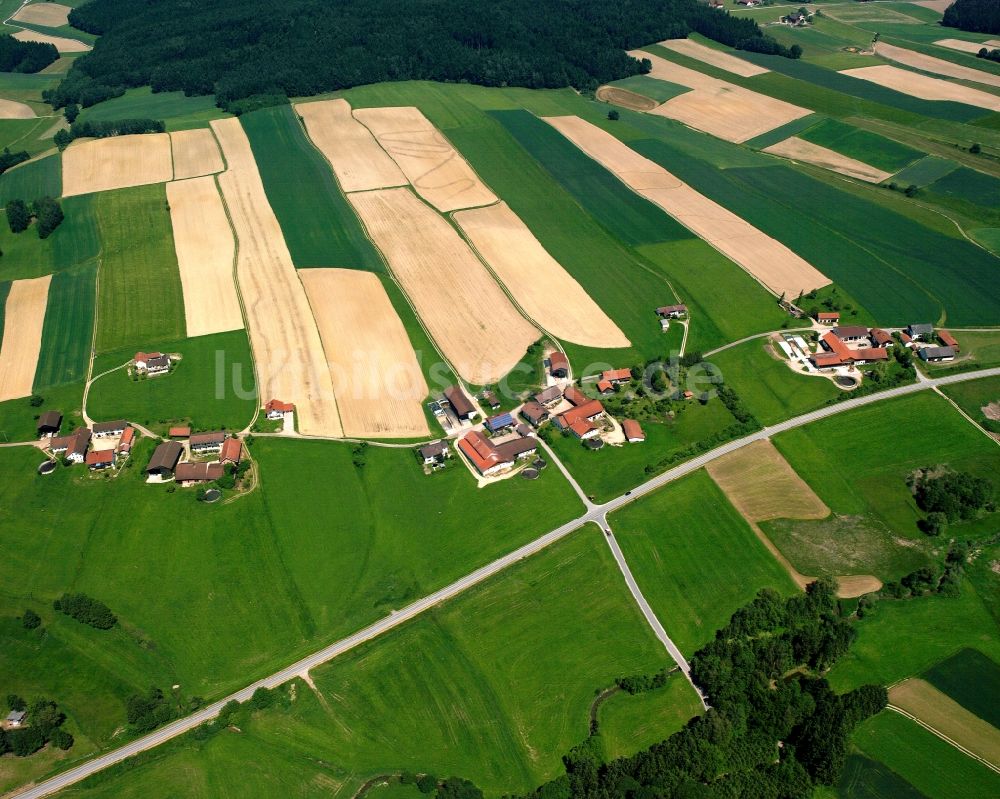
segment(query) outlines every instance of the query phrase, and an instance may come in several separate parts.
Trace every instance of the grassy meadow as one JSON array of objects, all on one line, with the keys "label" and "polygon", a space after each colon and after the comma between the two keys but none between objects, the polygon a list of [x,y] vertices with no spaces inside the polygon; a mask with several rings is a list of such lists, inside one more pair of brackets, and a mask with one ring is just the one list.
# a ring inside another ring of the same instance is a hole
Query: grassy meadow
[{"label": "grassy meadow", "polygon": [[334,267],[364,269],[375,272],[385,271],[385,265],[346,198],[341,192],[328,163],[308,139],[300,122],[290,106],[280,106],[254,112],[241,117],[241,123],[250,141],[269,201],[280,224],[295,267]]},{"label": "grassy meadow", "polygon": [[82,110],[79,119],[90,122],[111,121],[120,119],[147,118],[164,120],[168,131],[181,130],[207,126],[210,120],[230,116],[216,106],[214,95],[185,96],[182,91],[154,93],[148,86],[128,89],[123,96],[110,99]]},{"label": "grassy meadow", "polygon": [[1000,422],[993,420],[988,420],[982,409],[992,403],[1000,403],[1000,377],[995,377],[967,381],[943,387],[942,392],[948,397],[957,403],[963,411],[980,424],[988,428],[1000,429]]},{"label": "grassy meadow", "polygon": [[608,519],[637,582],[668,634],[688,657],[692,655],[726,623],[733,612],[752,598],[760,588],[769,587],[787,595],[797,590],[786,571],[773,558],[742,517],[708,475],[701,470],[619,510]]},{"label": "grassy meadow", "polygon": [[800,138],[863,162],[887,172],[896,172],[922,157],[923,153],[880,135],[855,127],[834,119],[825,119],[816,125],[798,134]]},{"label": "grassy meadow", "polygon": [[642,694],[630,695],[622,691],[614,694],[602,703],[598,712],[599,732],[605,758],[609,760],[633,754],[661,741],[668,735],[679,730],[692,718],[701,714],[702,710],[698,697],[688,681],[678,670],[672,674],[664,687]]},{"label": "grassy meadow", "polygon": [[3,253],[0,263],[0,278],[7,280],[37,277],[67,269],[96,259],[102,246],[96,211],[96,194],[61,199],[64,220],[50,236],[43,240],[38,238],[36,229],[33,225],[19,234],[13,234],[6,223],[0,225],[0,249]]},{"label": "grassy meadow", "polygon": [[97,352],[102,353],[120,348],[143,349],[161,349],[161,342],[179,339],[184,335],[184,310],[181,284],[173,241],[172,228],[163,183],[98,193],[94,202],[100,231],[102,264],[99,278]]},{"label": "grassy meadow", "polygon": [[35,391],[42,391],[49,387],[82,380],[86,376],[93,336],[97,266],[94,262],[55,273],[51,280],[42,333],[42,342],[34,382]]},{"label": "grassy meadow", "polygon": [[44,196],[59,197],[62,192],[61,156],[54,154],[24,163],[3,173],[0,177],[0,204],[5,205],[12,199],[21,199],[29,202]]},{"label": "grassy meadow", "polygon": [[[157,342],[157,348],[164,352],[179,353],[181,357],[169,374],[134,381],[123,368],[101,377],[92,384],[88,399],[88,414],[96,419],[127,418],[164,436],[170,425],[188,423],[196,430],[241,430],[249,424],[258,405],[252,360],[246,331],[238,330],[192,338]],[[95,361],[94,375],[129,361],[136,349],[126,347],[106,353]]]}]

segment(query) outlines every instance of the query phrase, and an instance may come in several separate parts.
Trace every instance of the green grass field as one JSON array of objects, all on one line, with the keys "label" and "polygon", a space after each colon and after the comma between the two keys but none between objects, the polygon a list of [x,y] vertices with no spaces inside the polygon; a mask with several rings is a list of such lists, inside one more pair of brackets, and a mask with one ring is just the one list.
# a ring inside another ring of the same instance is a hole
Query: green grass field
[{"label": "green grass field", "polygon": [[0,402],[0,443],[35,440],[37,436],[37,419],[42,411],[50,409],[58,410],[64,414],[64,425],[68,430],[82,424],[81,405],[83,389],[83,380],[79,382],[46,388],[40,391],[34,389],[44,400],[43,407],[34,407],[30,405],[29,398],[21,398]]},{"label": "green grass field", "polygon": [[61,199],[64,220],[47,239],[40,240],[34,227],[17,234],[11,233],[8,224],[0,224],[0,250],[4,253],[0,261],[0,278],[7,279],[32,278],[59,271],[92,261],[100,253],[101,243],[96,213],[97,194]]},{"label": "green grass field", "polygon": [[34,379],[34,390],[43,391],[49,387],[81,380],[86,376],[94,325],[96,263],[54,273],[50,285],[43,329],[41,349]]},{"label": "green grass field", "polygon": [[337,267],[363,269],[375,272],[385,271],[385,265],[347,200],[338,187],[329,164],[310,142],[290,105],[256,111],[241,117],[241,123],[250,141],[269,201],[279,221],[294,264],[298,267]]},{"label": "green grass field", "polygon": [[[11,692],[52,695],[86,737],[105,746],[123,717],[126,694],[154,683],[166,688],[180,683],[183,698],[218,696],[355,630],[574,517],[583,508],[559,472],[549,468],[539,481],[508,481],[479,492],[465,470],[454,467],[427,478],[410,450],[367,448],[364,468],[354,467],[349,444],[258,439],[250,447],[261,473],[261,488],[229,505],[203,506],[195,501],[194,492],[144,485],[142,470],[153,448],[147,441],[137,448],[132,467],[113,480],[87,475],[83,469],[60,469],[45,478],[33,476],[40,454],[28,448],[0,449],[0,470],[13,478],[0,483],[0,543],[18,580],[0,591],[0,617],[15,616],[30,606],[41,614],[45,624],[71,635],[52,657],[62,659],[63,668],[34,668],[31,649],[2,645],[0,679]],[[51,599],[66,590],[81,590],[106,602],[121,619],[122,627],[105,634],[53,617]],[[322,492],[307,489],[322,474]],[[578,723],[585,730],[586,706]]]},{"label": "green grass field", "polygon": [[0,204],[4,205],[12,199],[22,199],[29,202],[44,196],[58,197],[62,194],[61,159],[59,155],[53,154],[11,169],[0,176]]},{"label": "green grass field", "polygon": [[[9,148],[12,152],[26,151],[33,157],[47,150],[53,149],[54,145],[51,136],[45,136],[52,128],[56,120],[50,117],[43,116],[32,119],[12,119],[0,120],[0,148]],[[33,103],[36,113],[46,113]]]},{"label": "green grass field", "polygon": [[[289,708],[266,711],[240,724],[243,734],[235,744],[220,735],[204,746],[188,740],[173,748],[177,754],[155,755],[145,764],[118,777],[96,777],[79,793],[85,796],[167,796],[174,789],[161,776],[193,763],[206,785],[231,783],[226,776],[243,772],[240,779],[212,795],[274,795],[278,776],[285,792],[308,796],[318,787],[348,797],[368,776],[405,770],[467,777],[493,797],[508,792],[522,792],[563,772],[560,755],[587,736],[588,710],[596,689],[609,685],[618,675],[654,671],[670,660],[639,614],[598,531],[593,526],[408,625],[312,671],[322,702],[301,682],[296,682],[296,698]],[[251,765],[276,746],[281,752],[274,772]],[[665,719],[662,730],[674,729],[677,723]]]},{"label": "green grass field", "polygon": [[771,587],[786,595],[797,590],[786,572],[773,558],[722,492],[704,471],[700,471],[643,498],[613,514],[609,520],[639,586],[670,636],[687,656],[691,655],[714,636],[716,630],[725,624],[733,612],[752,598],[761,587]]},{"label": "green grass field", "polygon": [[164,186],[159,184],[99,193],[95,203],[102,245],[102,262],[99,279],[97,352],[101,353],[124,347],[134,350],[161,348],[161,342],[179,339],[184,335],[184,312],[182,292]]},{"label": "green grass field", "polygon": [[[1000,402],[1000,377],[973,380],[943,387],[941,390],[961,407],[963,411],[983,426],[988,420],[981,409],[991,403]],[[992,424],[1000,427],[1000,423],[993,420]]]},{"label": "green grass field", "polygon": [[[924,515],[917,507],[905,482],[908,474],[918,467],[942,463],[992,479],[1000,462],[1000,452],[943,399],[927,392],[855,410],[778,435],[773,442],[791,464],[841,520],[830,522],[765,523],[764,527],[799,570],[818,569],[827,573],[861,572],[874,574],[884,579],[896,579],[923,563],[931,543],[915,524]],[[949,535],[979,537],[990,529],[996,516],[989,516],[986,520],[955,524]],[[899,435],[899,419],[906,419],[906,436]]]},{"label": "green grass field", "polygon": [[829,379],[793,374],[782,355],[765,339],[758,339],[730,348],[708,358],[720,371],[727,385],[736,390],[753,414],[764,424],[771,424],[807,412],[823,405],[842,392]]},{"label": "green grass field", "polygon": [[612,82],[608,85],[630,91],[660,102],[664,102],[689,91],[689,87],[644,75],[637,75]]},{"label": "green grass field", "polygon": [[897,173],[893,180],[902,186],[915,185],[919,187],[926,186],[939,180],[958,169],[959,165],[954,161],[934,156],[927,156],[905,169]]},{"label": "green grass field", "polygon": [[917,790],[896,773],[883,764],[859,754],[849,754],[837,788],[836,795],[842,799],[927,799],[924,794]]},{"label": "green grass field", "polygon": [[[581,441],[570,434],[563,435],[556,430],[551,443],[558,456],[578,481],[586,493],[598,502],[604,502],[648,480],[653,475],[646,472],[646,467],[654,465],[670,454],[717,433],[733,423],[733,417],[719,400],[715,399],[703,406],[693,401],[687,404],[672,421],[665,420],[659,423],[643,422],[642,426],[646,436],[646,442],[616,446],[606,446],[596,451],[586,448]],[[667,466],[655,470],[663,471]]]},{"label": "green grass field", "polygon": [[[911,786],[929,799],[953,799],[957,796],[985,799],[1000,793],[1000,776],[935,736],[912,721],[892,711],[884,711],[858,727],[853,736],[853,743],[868,757],[882,763]],[[894,797],[908,795],[892,793],[883,795]]]},{"label": "green grass field", "polygon": [[824,118],[814,114],[810,114],[787,123],[746,141],[744,144],[755,149],[764,149],[783,141],[792,136],[799,136],[804,131],[817,124],[817,120],[824,120]]},{"label": "green grass field", "polygon": [[966,648],[932,667],[920,676],[971,712],[1000,729],[1000,665],[975,649]]},{"label": "green grass field", "polygon": [[[171,424],[190,423],[195,430],[241,430],[250,422],[258,405],[252,361],[246,331],[238,330],[193,338],[157,342],[157,348],[165,352],[178,353],[183,357],[171,373],[147,379],[132,380],[123,368],[93,382],[88,399],[88,413],[96,419],[126,418],[164,435]],[[95,363],[94,375],[132,359],[136,348],[123,348],[103,354]]]},{"label": "green grass field", "polygon": [[702,710],[696,693],[680,672],[674,672],[664,687],[644,694],[630,695],[624,692],[618,692],[602,703],[598,712],[599,732],[605,758],[609,760],[633,754],[661,741],[681,728],[692,718],[701,714]]},{"label": "green grass field", "polygon": [[108,121],[133,118],[149,118],[163,120],[168,131],[207,126],[210,120],[230,116],[215,105],[215,95],[205,95],[186,97],[182,91],[155,93],[147,86],[128,90],[123,96],[107,100],[82,110],[80,119],[84,121]]},{"label": "green grass field", "polygon": [[924,155],[919,151],[879,135],[855,127],[833,119],[824,119],[818,124],[797,135],[801,138],[888,172],[896,172]]}]

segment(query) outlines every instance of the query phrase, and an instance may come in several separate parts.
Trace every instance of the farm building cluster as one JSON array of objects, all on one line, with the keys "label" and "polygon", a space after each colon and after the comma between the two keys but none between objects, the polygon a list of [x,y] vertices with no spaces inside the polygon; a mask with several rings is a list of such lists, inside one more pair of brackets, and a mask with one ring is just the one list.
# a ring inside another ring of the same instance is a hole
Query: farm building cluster
[{"label": "farm building cluster", "polygon": [[59,411],[49,410],[39,416],[36,429],[45,449],[54,457],[62,458],[67,465],[84,464],[93,472],[116,467],[131,453],[136,431],[124,420],[94,423],[91,427],[79,427],[64,435],[60,435],[64,417]]},{"label": "farm building cluster", "polygon": [[133,374],[150,377],[166,374],[170,369],[173,361],[170,355],[159,352],[144,352],[140,351],[135,353],[132,363]]},{"label": "farm building cluster", "polygon": [[224,476],[226,465],[239,465],[243,456],[242,441],[221,431],[193,433],[187,427],[176,427],[170,429],[170,439],[159,444],[154,451],[146,467],[147,482],[157,483],[173,480],[184,487],[217,481]]}]

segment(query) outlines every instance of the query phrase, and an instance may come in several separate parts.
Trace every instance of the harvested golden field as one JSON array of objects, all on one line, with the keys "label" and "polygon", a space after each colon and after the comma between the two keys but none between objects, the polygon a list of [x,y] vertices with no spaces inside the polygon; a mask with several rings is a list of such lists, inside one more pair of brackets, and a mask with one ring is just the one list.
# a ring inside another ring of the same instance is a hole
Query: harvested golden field
[{"label": "harvested golden field", "polygon": [[295,110],[303,119],[309,137],[330,163],[343,191],[347,192],[404,186],[409,182],[396,163],[380,146],[371,132],[352,115],[351,106],[343,98],[296,104]]},{"label": "harvested golden field", "polygon": [[943,14],[943,13],[948,7],[954,3],[954,0],[914,0],[913,4],[919,6],[928,8]]},{"label": "harvested golden field", "polygon": [[299,271],[321,336],[337,399],[344,433],[348,437],[395,437],[408,438],[430,435],[421,404],[430,391],[405,329],[378,277],[372,273],[349,269],[310,268]]},{"label": "harvested golden field", "polygon": [[888,65],[875,66],[845,70],[841,74],[869,81],[888,88],[925,100],[941,100],[958,102],[993,111],[1000,112],[1000,97],[980,90]]},{"label": "harvested golden field", "polygon": [[36,118],[36,114],[32,108],[24,103],[6,99],[0,99],[0,119],[29,119]]},{"label": "harvested golden field", "polygon": [[13,16],[12,20],[45,27],[59,27],[68,24],[68,16],[71,8],[62,4],[50,2],[34,3],[24,6]]},{"label": "harvested golden field", "polygon": [[229,167],[218,179],[238,240],[237,278],[243,301],[258,377],[258,389],[263,403],[272,398],[295,403],[299,431],[308,434],[342,436],[342,430],[332,383],[321,341],[304,288],[298,278],[277,220],[268,202],[249,142],[238,118],[230,118],[211,122]]},{"label": "harvested golden field", "polygon": [[938,58],[883,42],[879,42],[876,46],[877,54],[887,59],[922,71],[1000,88],[1000,76],[977,69],[963,66]]},{"label": "harvested golden field", "polygon": [[652,99],[628,90],[611,86],[601,86],[596,91],[595,96],[599,100],[632,110],[646,112],[656,108],[658,102]]},{"label": "harvested golden field", "polygon": [[108,190],[169,181],[173,178],[170,138],[165,132],[155,134],[129,135],[105,138],[74,141],[62,154],[63,176],[63,196],[71,196]]},{"label": "harvested golden field", "polygon": [[741,143],[801,117],[809,115],[812,111],[700,73],[643,51],[633,50],[629,54],[637,58],[648,58],[652,64],[651,77],[687,86],[693,90],[670,99],[649,112],[670,118],[728,141]]},{"label": "harvested golden field", "polygon": [[989,47],[984,43],[977,43],[964,40],[949,38],[935,41],[933,44],[955,50],[975,54],[979,52],[984,46]]},{"label": "harvested golden field", "polygon": [[13,34],[13,38],[20,41],[44,43],[54,45],[59,53],[76,53],[89,51],[93,48],[83,42],[75,39],[51,35],[37,32],[33,30],[21,30]]},{"label": "harvested golden field", "polygon": [[541,335],[517,310],[470,248],[449,223],[404,187],[347,195],[369,233],[381,251],[434,341],[461,377],[475,385],[494,383],[509,372],[533,342]]},{"label": "harvested golden field", "polygon": [[917,678],[910,678],[891,687],[889,691],[889,702],[910,714],[969,751],[995,765],[1000,767],[1000,730],[972,713],[927,682]]},{"label": "harvested golden field", "polygon": [[504,202],[487,207],[456,212],[453,217],[480,255],[484,259],[527,315],[553,336],[581,345],[599,348],[617,348],[630,346],[629,340],[578,283],[541,245],[527,226]]},{"label": "harvested golden field", "polygon": [[493,204],[498,199],[448,141],[416,107],[391,107],[358,109],[353,113],[374,135],[381,146],[394,160],[419,194],[441,212]]},{"label": "harvested golden field", "polygon": [[764,149],[765,152],[781,156],[789,159],[811,164],[872,183],[880,183],[889,178],[892,173],[885,172],[855,159],[850,158],[827,148],[793,136],[783,141]]},{"label": "harvested golden field", "polygon": [[722,206],[702,195],[657,164],[635,152],[609,133],[577,117],[546,117],[548,122],[591,157],[613,173],[635,192],[648,199],[743,268],[776,296],[785,293],[791,296],[829,284],[831,280],[778,241],[768,236]]},{"label": "harvested golden field", "polygon": [[178,180],[218,173],[226,169],[214,135],[211,130],[202,128],[170,133],[173,161],[173,179]]},{"label": "harvested golden field", "polygon": [[830,514],[830,510],[803,479],[796,473],[769,440],[762,440],[741,448],[708,464],[706,470],[745,518],[756,522],[779,518],[802,519],[824,519]]},{"label": "harvested golden field", "polygon": [[0,345],[0,401],[19,398],[31,395],[41,344],[43,327],[51,275],[38,278],[12,281],[6,302],[2,341]]},{"label": "harvested golden field", "polygon": [[192,337],[243,328],[244,324],[233,275],[235,248],[232,231],[213,177],[207,176],[166,184],[166,190],[183,293],[187,336]]},{"label": "harvested golden field", "polygon": [[751,77],[769,72],[766,68],[758,66],[728,53],[704,45],[689,39],[670,39],[658,43],[662,46],[681,54],[743,77]]}]

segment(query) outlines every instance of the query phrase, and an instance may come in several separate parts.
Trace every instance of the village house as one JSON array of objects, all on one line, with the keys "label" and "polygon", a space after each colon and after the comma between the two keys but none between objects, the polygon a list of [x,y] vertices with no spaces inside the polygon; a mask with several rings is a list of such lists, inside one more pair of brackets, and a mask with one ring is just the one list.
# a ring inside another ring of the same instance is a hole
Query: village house
[{"label": "village house", "polygon": [[633,443],[637,443],[645,441],[645,435],[641,427],[637,421],[630,419],[622,420],[622,426],[626,441]]},{"label": "village house", "polygon": [[26,717],[26,711],[18,710],[11,710],[6,719],[6,723],[9,728],[20,728],[24,724]]},{"label": "village house", "polygon": [[94,438],[116,437],[120,436],[125,430],[128,425],[126,420],[117,420],[115,421],[95,423],[92,428]]},{"label": "village house", "polygon": [[515,427],[516,432],[523,437],[529,437],[533,435],[532,429],[526,424],[522,423],[518,423]]},{"label": "village house", "polygon": [[612,382],[605,379],[603,379],[597,382],[597,391],[602,395],[606,395],[614,393],[614,386]]},{"label": "village house", "polygon": [[590,400],[559,415],[554,420],[557,427],[561,430],[566,430],[572,427],[577,421],[592,421],[601,416],[604,412],[604,408],[600,401],[596,400]]},{"label": "village house", "polygon": [[532,426],[537,427],[549,418],[549,411],[537,401],[529,401],[524,403],[520,411],[521,414]]},{"label": "village house", "polygon": [[780,22],[794,26],[803,26],[808,24],[808,14],[801,11],[794,11],[781,17]]},{"label": "village house", "polygon": [[520,437],[505,442],[501,444],[495,445],[496,450],[504,460],[508,460],[514,462],[528,457],[536,453],[538,448],[537,441],[531,437]]},{"label": "village house", "polygon": [[911,324],[905,329],[912,340],[917,340],[930,341],[934,332],[932,324],[920,323],[922,324]]},{"label": "village house", "polygon": [[763,4],[763,0],[736,0],[736,4],[741,6],[750,7],[754,7]]},{"label": "village house", "polygon": [[472,402],[460,387],[453,385],[444,389],[443,394],[458,419],[464,421],[471,421],[479,414]]},{"label": "village house", "polygon": [[873,328],[871,331],[871,340],[874,346],[881,348],[887,348],[894,345],[893,337],[885,330],[877,328]]},{"label": "village house", "polygon": [[588,397],[581,391],[574,386],[568,386],[563,393],[563,397],[573,406],[578,406],[583,405],[590,401]]},{"label": "village house", "polygon": [[277,399],[271,399],[265,406],[265,415],[268,420],[276,420],[283,419],[286,414],[294,411],[294,404],[290,403],[286,403]]},{"label": "village house", "polygon": [[242,454],[242,442],[236,438],[227,438],[223,443],[220,451],[219,462],[223,464],[239,464]]},{"label": "village house", "polygon": [[148,375],[155,375],[164,373],[168,371],[171,363],[170,356],[159,352],[137,352],[134,357],[134,366],[137,372],[144,373]]},{"label": "village house", "polygon": [[822,312],[818,313],[816,318],[818,323],[828,326],[834,326],[839,324],[840,318],[840,313],[835,311],[836,312]]},{"label": "village house", "polygon": [[185,462],[177,464],[174,472],[176,481],[183,486],[187,486],[201,482],[210,482],[220,479],[224,474],[224,465],[218,462]]},{"label": "village house", "polygon": [[36,425],[36,430],[39,437],[51,437],[58,434],[62,420],[62,415],[59,411],[50,410],[41,414]]},{"label": "village house", "polygon": [[146,468],[147,475],[151,477],[157,477],[162,480],[171,477],[183,451],[182,445],[175,441],[166,441],[157,446]]},{"label": "village house", "polygon": [[534,401],[540,405],[545,406],[551,406],[560,402],[563,397],[563,391],[557,386],[550,386],[534,396]]},{"label": "village house", "polygon": [[944,346],[949,347],[956,353],[960,352],[960,347],[958,342],[950,332],[942,329],[938,331],[938,339]]},{"label": "village house", "polygon": [[600,435],[600,428],[588,420],[580,419],[569,425],[568,430],[577,438],[581,440],[587,440],[595,438]]},{"label": "village house", "polygon": [[493,390],[484,390],[480,396],[483,402],[492,410],[494,410],[500,407],[500,402]]},{"label": "village house", "polygon": [[687,306],[683,304],[677,304],[673,305],[663,306],[656,309],[657,315],[663,320],[678,319],[687,315],[688,311]]},{"label": "village house", "polygon": [[569,363],[565,354],[558,350],[551,353],[549,357],[549,371],[551,376],[557,378],[566,378],[569,373]]},{"label": "village house", "polygon": [[496,433],[514,427],[516,423],[513,417],[510,413],[504,413],[488,418],[485,423],[486,428],[492,433]]},{"label": "village house", "polygon": [[866,326],[851,326],[833,327],[830,332],[841,341],[849,342],[869,340],[869,330]]},{"label": "village house", "polygon": [[215,432],[192,434],[189,439],[189,443],[190,449],[193,454],[200,454],[208,452],[216,452],[220,451],[226,439],[226,433],[217,431]]},{"label": "village house", "polygon": [[85,454],[85,464],[92,470],[100,470],[114,466],[116,455],[116,450],[112,449],[104,450],[93,450]]},{"label": "village house", "polygon": [[478,431],[471,431],[459,441],[458,445],[460,450],[477,471],[484,477],[492,476],[510,467],[514,461],[502,457],[495,446],[484,436]]},{"label": "village house", "polygon": [[422,459],[424,465],[435,465],[443,463],[450,455],[450,448],[447,442],[443,440],[438,440],[420,448],[419,453]]},{"label": "village house", "polygon": [[918,356],[927,363],[945,362],[954,360],[956,354],[954,348],[947,346],[931,346],[918,349]]},{"label": "village house", "polygon": [[624,368],[626,369],[607,370],[602,373],[602,380],[609,382],[614,385],[630,382],[632,378],[632,374],[630,369]]},{"label": "village house", "polygon": [[116,448],[116,452],[119,454],[126,454],[130,453],[134,440],[135,430],[131,427],[127,427],[123,432]]},{"label": "village house", "polygon": [[53,454],[61,454],[72,463],[83,463],[92,437],[91,431],[87,428],[78,428],[72,435],[51,438],[49,446]]},{"label": "village house", "polygon": [[899,333],[900,339],[904,347],[911,348],[913,347],[913,339],[906,331],[902,331]]}]

